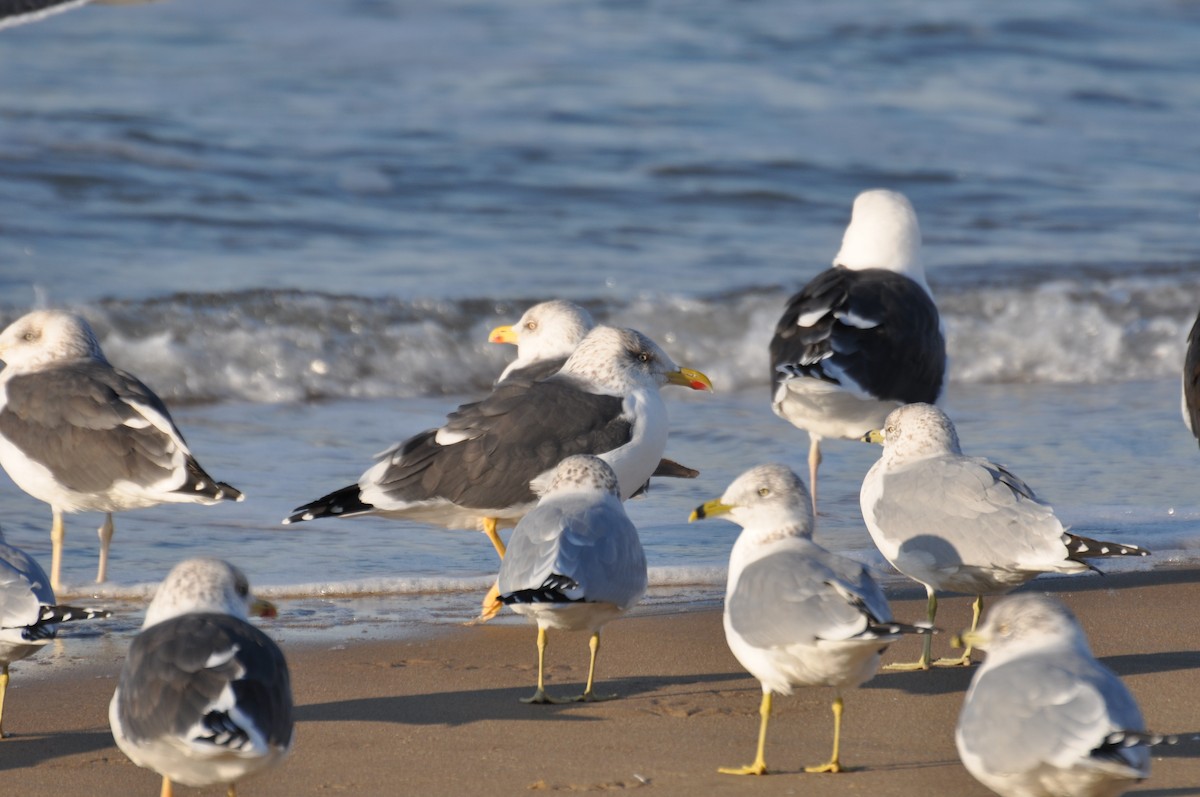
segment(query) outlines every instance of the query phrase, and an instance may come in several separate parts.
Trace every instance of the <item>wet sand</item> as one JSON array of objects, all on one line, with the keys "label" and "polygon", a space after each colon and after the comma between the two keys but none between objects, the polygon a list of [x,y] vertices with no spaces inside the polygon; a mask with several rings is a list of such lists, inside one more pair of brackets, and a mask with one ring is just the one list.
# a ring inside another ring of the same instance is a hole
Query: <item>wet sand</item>
[{"label": "wet sand", "polygon": [[[831,740],[830,689],[806,689],[776,700],[765,759],[773,774],[759,778],[718,775],[716,767],[747,764],[753,757],[758,725],[759,685],[739,667],[725,645],[719,611],[705,611],[626,617],[606,627],[598,668],[599,692],[617,691],[622,698],[605,703],[529,706],[517,701],[533,691],[536,669],[535,629],[524,625],[436,628],[414,640],[284,645],[293,676],[298,731],[292,754],[283,766],[239,785],[241,797],[317,794],[506,795],[640,790],[655,795],[989,795],[960,765],[953,742],[954,725],[972,670],[955,668],[913,673],[883,672],[862,688],[847,693],[842,759],[852,770],[838,775],[805,774],[802,767],[827,760]],[[1200,794],[1200,630],[1194,607],[1200,604],[1200,570],[1186,569],[1093,578],[1040,580],[1030,587],[1060,595],[1081,618],[1097,655],[1123,678],[1139,701],[1151,729],[1181,735],[1180,745],[1155,748],[1152,776],[1132,793],[1160,797]],[[0,744],[4,794],[97,796],[157,795],[159,776],[131,764],[112,743],[106,711],[121,661],[112,658],[50,677],[21,679],[22,663],[15,664],[4,719],[11,737]],[[587,635],[552,633],[547,653],[548,692],[561,695],[581,692],[587,664]],[[941,600],[938,626],[957,631],[969,621],[969,598]],[[890,597],[897,618],[916,621],[924,615],[924,596],[907,589]],[[893,645],[884,662],[916,658],[920,643],[915,638]],[[201,790],[177,787],[177,795],[225,794],[220,786]],[[948,654],[948,632],[935,638],[935,654]]]}]

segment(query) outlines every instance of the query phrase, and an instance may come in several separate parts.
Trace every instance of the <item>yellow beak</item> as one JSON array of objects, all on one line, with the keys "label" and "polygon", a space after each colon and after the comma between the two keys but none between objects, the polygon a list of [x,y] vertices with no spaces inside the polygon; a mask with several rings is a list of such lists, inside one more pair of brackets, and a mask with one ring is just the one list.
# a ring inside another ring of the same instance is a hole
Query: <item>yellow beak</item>
[{"label": "yellow beak", "polygon": [[278,611],[276,606],[272,603],[266,600],[256,598],[249,607],[249,615],[270,618],[274,618],[278,616]]},{"label": "yellow beak", "polygon": [[489,335],[489,343],[510,344],[516,345],[518,342],[518,337],[516,332],[511,325],[504,325],[494,328]]},{"label": "yellow beak", "polygon": [[883,445],[885,439],[883,431],[879,429],[875,429],[868,432],[860,438],[861,442]]},{"label": "yellow beak", "polygon": [[723,503],[718,499],[714,499],[703,504],[692,511],[689,517],[689,523],[694,521],[727,514],[732,511],[735,507]]},{"label": "yellow beak", "polygon": [[979,630],[972,631],[968,630],[951,638],[950,643],[953,648],[960,649],[969,647],[974,648],[985,648],[990,639],[988,636],[979,632]]},{"label": "yellow beak", "polygon": [[712,384],[708,377],[701,372],[687,368],[680,368],[676,371],[667,373],[668,383],[688,387],[694,390],[706,390],[709,392],[713,392]]}]

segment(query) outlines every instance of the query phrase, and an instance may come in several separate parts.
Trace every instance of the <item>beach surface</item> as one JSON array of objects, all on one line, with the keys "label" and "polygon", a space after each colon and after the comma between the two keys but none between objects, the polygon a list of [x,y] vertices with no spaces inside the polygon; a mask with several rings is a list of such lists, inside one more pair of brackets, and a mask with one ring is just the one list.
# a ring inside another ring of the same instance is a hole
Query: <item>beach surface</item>
[{"label": "beach surface", "polygon": [[[776,700],[765,756],[772,775],[758,778],[719,775],[716,768],[749,763],[757,738],[760,688],[727,651],[718,610],[628,616],[607,626],[600,655],[597,692],[618,692],[621,698],[603,703],[531,706],[518,702],[533,691],[536,672],[535,630],[524,625],[431,628],[428,635],[403,640],[283,645],[292,671],[297,723],[293,753],[283,766],[240,785],[241,797],[339,793],[441,795],[640,791],[660,795],[990,795],[961,767],[952,736],[971,668],[911,673],[885,672],[846,696],[842,759],[851,771],[836,775],[805,774],[802,767],[827,760],[831,739],[830,690],[813,688]],[[1200,569],[1184,569],[1097,577],[1043,579],[1028,587],[1059,595],[1079,615],[1098,657],[1121,676],[1138,699],[1150,729],[1181,736],[1178,745],[1155,747],[1152,777],[1131,792],[1159,797],[1200,794],[1200,662],[1192,607],[1200,603]],[[118,654],[103,661],[43,677],[22,678],[22,663],[15,664],[4,717],[10,737],[0,744],[5,794],[113,796],[158,794],[159,777],[130,763],[111,741],[106,710],[121,666]],[[557,695],[577,694],[587,673],[587,635],[551,632],[547,653],[548,692]],[[940,602],[935,654],[947,654],[950,634],[969,622],[969,598],[953,597]],[[890,597],[897,618],[916,621],[924,615],[924,596],[906,589]],[[911,638],[892,646],[884,662],[916,658],[919,642]],[[224,794],[223,788],[179,789],[176,794]]]}]

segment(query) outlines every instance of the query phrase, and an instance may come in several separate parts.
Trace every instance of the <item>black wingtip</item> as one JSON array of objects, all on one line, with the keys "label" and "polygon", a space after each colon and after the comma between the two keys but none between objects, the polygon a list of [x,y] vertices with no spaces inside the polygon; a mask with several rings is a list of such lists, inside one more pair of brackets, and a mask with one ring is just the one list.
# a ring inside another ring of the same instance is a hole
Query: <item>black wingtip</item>
[{"label": "black wingtip", "polygon": [[1149,550],[1133,545],[1092,539],[1064,531],[1062,539],[1063,543],[1067,546],[1069,559],[1079,561],[1090,558],[1098,558],[1118,556],[1147,556],[1151,554]]},{"label": "black wingtip", "polygon": [[344,517],[367,513],[376,507],[361,500],[360,488],[357,484],[348,486],[294,509],[281,523],[285,525],[327,517]]},{"label": "black wingtip", "polygon": [[693,479],[700,475],[699,471],[666,458],[662,458],[652,475],[658,477],[663,477]]}]

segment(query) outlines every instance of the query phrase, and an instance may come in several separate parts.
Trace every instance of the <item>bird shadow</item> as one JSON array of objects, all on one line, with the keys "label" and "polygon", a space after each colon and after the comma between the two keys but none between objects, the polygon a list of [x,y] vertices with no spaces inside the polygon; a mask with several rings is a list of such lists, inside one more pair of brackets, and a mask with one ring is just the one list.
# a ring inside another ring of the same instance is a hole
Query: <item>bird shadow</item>
[{"label": "bird shadow", "polygon": [[47,761],[68,756],[90,753],[115,746],[109,730],[96,730],[30,735],[15,734],[0,741],[0,771],[32,767]]},{"label": "bird shadow", "polygon": [[939,667],[926,670],[904,671],[890,671],[881,668],[877,675],[860,688],[866,689],[895,689],[909,694],[926,695],[938,695],[959,692],[965,692],[977,667],[973,665],[969,667]]},{"label": "bird shadow", "polygon": [[1094,577],[1081,577],[1077,575],[1045,575],[1026,585],[1023,589],[1030,591],[1039,591],[1059,593],[1102,591],[1137,587],[1200,583],[1200,568],[1163,566],[1148,570],[1106,573],[1102,569],[1093,571]]},{"label": "bird shadow", "polygon": [[[343,722],[370,721],[417,725],[461,725],[488,720],[525,721],[552,718],[573,721],[593,722],[603,718],[571,711],[590,704],[582,702],[529,705],[519,701],[533,694],[533,686],[528,687],[487,689],[362,698],[296,706],[295,719],[301,722],[320,721]],[[666,688],[696,684],[710,684],[745,679],[744,673],[721,673],[672,678],[626,678],[610,679],[597,684],[597,694],[616,694],[619,699],[634,699]],[[582,692],[583,684],[563,683],[546,689],[553,698],[573,696]]]},{"label": "bird shadow", "polygon": [[1200,758],[1200,731],[1171,734],[1178,740],[1173,744],[1161,744],[1152,748],[1151,753],[1154,758]]},{"label": "bird shadow", "polygon": [[1101,657],[1100,661],[1115,672],[1122,676],[1128,676],[1196,669],[1200,667],[1200,651],[1176,651],[1139,654],[1124,654]]}]

